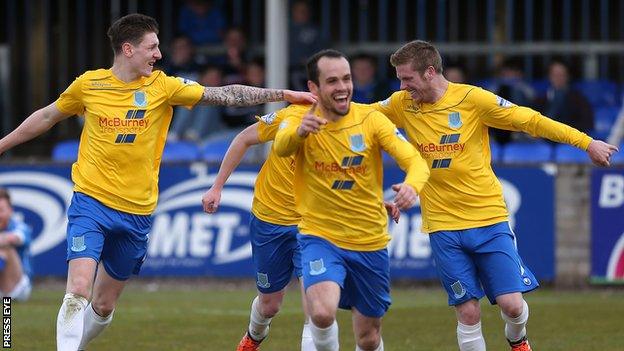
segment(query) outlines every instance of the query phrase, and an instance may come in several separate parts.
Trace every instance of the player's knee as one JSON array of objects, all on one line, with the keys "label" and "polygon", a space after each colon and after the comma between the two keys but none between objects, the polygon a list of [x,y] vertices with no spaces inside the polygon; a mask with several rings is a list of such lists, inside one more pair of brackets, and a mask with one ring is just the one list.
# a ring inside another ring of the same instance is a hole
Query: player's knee
[{"label": "player's knee", "polygon": [[108,301],[99,299],[95,299],[91,301],[92,306],[94,310],[98,315],[102,317],[106,317],[108,316],[114,311],[115,307],[115,302],[113,301]]},{"label": "player's knee", "polygon": [[324,309],[317,309],[311,313],[311,318],[312,322],[319,328],[326,328],[330,327],[333,323],[335,319],[334,315],[331,311]]},{"label": "player's knee", "polygon": [[271,300],[272,301],[267,301],[260,306],[260,311],[263,317],[268,318],[273,318],[279,312],[280,308],[280,302]]},{"label": "player's knee", "polygon": [[258,307],[259,311],[263,317],[268,318],[272,318],[279,312],[283,299],[283,295],[284,297],[283,291],[275,293],[267,294],[259,294],[259,302]]},{"label": "player's knee", "polygon": [[379,330],[371,329],[366,331],[362,332],[357,335],[357,340],[356,340],[358,347],[362,350],[376,350],[379,345],[381,338],[381,334],[380,336]]},{"label": "player's knee", "polygon": [[480,308],[478,302],[474,304],[471,300],[465,303],[456,307],[457,315],[459,322],[466,325],[473,325],[477,324],[480,320]]},{"label": "player's knee", "polygon": [[512,318],[515,318],[521,315],[523,311],[524,303],[523,304],[523,299],[516,299],[508,301],[507,302],[501,305],[500,306],[500,307],[504,314]]}]

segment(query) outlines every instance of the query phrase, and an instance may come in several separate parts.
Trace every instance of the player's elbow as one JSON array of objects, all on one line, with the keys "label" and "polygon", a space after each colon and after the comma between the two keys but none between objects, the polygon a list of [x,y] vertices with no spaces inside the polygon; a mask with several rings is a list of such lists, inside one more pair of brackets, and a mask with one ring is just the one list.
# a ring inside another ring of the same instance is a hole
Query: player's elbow
[{"label": "player's elbow", "polygon": [[42,122],[45,126],[50,127],[67,117],[67,115],[62,113],[55,105],[54,103],[49,105],[34,112],[31,116],[32,117]]}]

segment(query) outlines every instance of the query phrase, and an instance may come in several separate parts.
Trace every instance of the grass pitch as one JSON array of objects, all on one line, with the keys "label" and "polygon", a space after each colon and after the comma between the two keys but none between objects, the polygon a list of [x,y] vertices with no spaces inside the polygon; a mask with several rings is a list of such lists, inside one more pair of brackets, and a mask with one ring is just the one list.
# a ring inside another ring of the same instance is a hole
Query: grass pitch
[{"label": "grass pitch", "polygon": [[[249,309],[255,290],[251,284],[235,285],[187,282],[183,284],[134,282],[128,286],[119,303],[112,325],[90,345],[89,351],[120,350],[234,350],[248,323]],[[618,351],[624,350],[624,288],[582,291],[561,291],[542,289],[525,296],[530,306],[529,335],[533,349],[553,351],[585,350]],[[383,322],[383,335],[386,350],[457,350],[455,330],[456,324],[453,310],[446,305],[446,296],[441,289],[421,289],[397,288],[392,291],[393,303]],[[12,303],[12,348],[16,350],[55,350],[55,319],[63,296],[62,287],[58,284],[54,286],[36,286],[31,300],[25,303]],[[297,288],[290,288],[281,311],[273,321],[269,338],[262,344],[262,350],[299,350],[301,330],[303,320],[299,302],[300,296]],[[503,324],[498,310],[482,299],[483,329],[489,350],[509,350],[503,335]],[[339,311],[339,318],[341,350],[355,349],[349,311]]]}]

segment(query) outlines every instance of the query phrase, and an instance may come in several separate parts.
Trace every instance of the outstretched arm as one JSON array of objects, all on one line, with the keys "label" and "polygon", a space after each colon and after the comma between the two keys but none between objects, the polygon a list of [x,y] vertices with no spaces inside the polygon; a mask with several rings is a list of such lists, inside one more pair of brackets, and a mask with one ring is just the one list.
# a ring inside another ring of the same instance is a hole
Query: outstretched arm
[{"label": "outstretched arm", "polygon": [[34,112],[13,131],[0,140],[0,154],[1,154],[15,146],[21,144],[38,136],[49,130],[53,126],[60,121],[72,115],[62,113],[57,107],[55,103],[49,105]]},{"label": "outstretched arm", "polygon": [[228,149],[221,164],[213,185],[202,197],[202,202],[203,208],[206,213],[215,213],[219,206],[222,190],[225,183],[235,168],[238,166],[249,147],[260,143],[258,128],[258,121],[256,123],[248,127],[237,135],[233,140]]},{"label": "outstretched arm", "polygon": [[250,106],[273,102],[286,101],[290,103],[310,104],[316,101],[315,96],[311,93],[277,89],[270,89],[260,88],[242,85],[229,85],[221,87],[205,87],[202,98],[197,104],[208,105],[239,106]]}]

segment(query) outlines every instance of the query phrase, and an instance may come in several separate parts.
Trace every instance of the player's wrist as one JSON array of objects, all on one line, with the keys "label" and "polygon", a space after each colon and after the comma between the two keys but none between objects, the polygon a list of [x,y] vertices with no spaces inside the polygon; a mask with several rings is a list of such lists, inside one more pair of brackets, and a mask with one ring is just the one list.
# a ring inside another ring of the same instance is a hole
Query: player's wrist
[{"label": "player's wrist", "polygon": [[224,183],[217,183],[215,182],[210,188],[209,190],[213,191],[217,191],[221,192],[224,186]]}]

